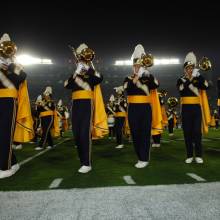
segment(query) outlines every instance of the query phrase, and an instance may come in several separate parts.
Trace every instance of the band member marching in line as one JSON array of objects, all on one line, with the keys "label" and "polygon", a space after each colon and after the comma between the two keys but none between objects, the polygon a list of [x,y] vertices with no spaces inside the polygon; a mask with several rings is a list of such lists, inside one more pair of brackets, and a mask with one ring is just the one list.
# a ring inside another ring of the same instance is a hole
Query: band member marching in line
[{"label": "band member marching in line", "polygon": [[[208,87],[208,82],[204,78],[199,72],[197,65],[196,57],[193,52],[187,53],[184,63],[184,75],[178,79],[177,84],[177,88],[179,91],[181,97],[182,113],[181,111],[182,119],[182,125],[183,129],[186,148],[187,156],[185,163],[192,163],[193,159],[193,152],[195,148],[195,159],[196,163],[203,163],[202,145],[201,140],[202,136],[202,132],[208,132],[208,125],[210,122],[210,113],[206,91]],[[211,65],[210,61],[204,57],[199,62],[199,69],[206,70],[210,69]]]},{"label": "band member marching in line", "polygon": [[52,99],[52,87],[48,86],[45,90],[42,96],[42,100],[40,101],[39,99],[39,104],[37,108],[41,122],[42,135],[38,145],[39,146],[34,149],[36,150],[40,150],[44,149],[47,142],[48,144],[47,148],[50,149],[53,147],[52,130],[52,128],[54,124],[54,115],[55,105]]},{"label": "band member marching in line", "polygon": [[39,116],[40,112],[38,111],[38,107],[41,105],[42,97],[43,96],[39,95],[36,100],[36,101],[33,102],[31,107],[32,117],[34,122],[33,127],[35,135],[32,141],[30,142],[32,143],[36,143],[38,142],[38,138],[42,136],[41,135],[39,131],[40,131],[40,118]]},{"label": "band member marching in line", "polygon": [[214,112],[215,125],[215,129],[218,129],[219,127],[219,117],[218,110],[215,109]]},{"label": "band member marching in line", "polygon": [[63,103],[62,99],[60,99],[57,104],[57,111],[59,119],[60,135],[62,137],[63,137],[63,133],[68,130],[68,122],[69,114],[68,109],[67,107],[63,105]]},{"label": "band member marching in line", "polygon": [[[143,46],[139,44],[135,48],[134,52],[132,56],[133,62],[133,72],[131,76],[125,78],[124,84],[124,88],[127,92],[128,110],[128,119],[132,137],[134,146],[138,159],[138,161],[135,165],[136,168],[143,168],[147,166],[149,162],[150,158],[150,142],[152,125],[155,124],[156,125],[158,121],[155,118],[155,111],[154,107],[158,107],[161,112],[158,95],[155,89],[159,86],[159,84],[155,77],[145,68],[153,65],[153,57],[149,54],[145,54]],[[151,119],[153,115],[153,120]]]},{"label": "band member marching in line", "polygon": [[[165,98],[167,94],[167,91],[164,90],[160,90],[162,91],[158,93],[159,95],[159,99],[161,108],[162,120],[162,124],[163,128],[167,126],[168,122],[167,115],[166,116],[165,102]],[[152,132],[152,141],[153,139],[152,147],[154,147],[159,148],[160,146],[161,137],[162,131],[157,131],[157,133],[154,129]]]},{"label": "band member marching in line", "polygon": [[213,112],[212,116],[211,114],[211,118],[210,127],[213,128],[218,129],[219,126],[218,121],[219,121],[218,110],[215,109]]},{"label": "band member marching in line", "polygon": [[176,109],[175,114],[175,119],[174,124],[176,129],[179,129],[181,125],[179,113]]},{"label": "band member marching in line", "polygon": [[167,101],[168,107],[169,107],[166,113],[167,113],[168,123],[168,128],[169,136],[174,136],[174,127],[176,127],[177,118],[177,114],[175,108],[176,107],[178,103],[178,99],[174,97],[169,97]]},{"label": "band member marching in line", "polygon": [[10,176],[14,174],[18,171],[20,167],[18,163],[12,149],[12,144],[17,142],[21,143],[30,141],[33,137],[33,123],[31,115],[30,105],[28,93],[27,88],[26,78],[26,74],[23,69],[21,65],[15,63],[15,56],[17,49],[16,45],[10,39],[9,34],[4,34],[0,40],[0,178],[5,178]]},{"label": "band member marching in line", "polygon": [[123,148],[124,146],[122,138],[123,136],[123,129],[125,125],[125,122],[127,114],[127,103],[126,99],[124,95],[124,90],[123,86],[118,86],[120,87],[115,87],[116,92],[117,94],[116,98],[114,102],[114,105],[113,109],[115,113],[115,124],[116,140],[117,144],[116,148],[119,149]]},{"label": "band member marching in line", "polygon": [[72,127],[75,140],[77,146],[78,154],[80,159],[81,167],[78,172],[82,173],[86,173],[92,170],[91,161],[91,155],[92,133],[95,135],[92,129],[94,130],[94,127],[102,129],[97,123],[99,120],[99,124],[105,123],[105,128],[102,128],[104,132],[108,133],[107,121],[107,117],[105,111],[104,105],[99,84],[103,81],[103,76],[95,70],[92,64],[92,61],[95,55],[94,51],[85,44],[81,44],[76,50],[72,50],[77,60],[77,66],[76,70],[72,76],[64,82],[64,87],[72,90]]},{"label": "band member marching in line", "polygon": [[167,111],[168,123],[168,128],[169,136],[174,136],[174,130],[176,117],[175,114],[175,109],[171,108],[170,107]]},{"label": "band member marching in line", "polygon": [[106,112],[108,119],[109,136],[109,139],[113,139],[115,136],[115,120],[114,115],[115,113],[113,109],[114,105],[114,103],[115,99],[113,94],[112,94],[109,99],[109,101],[106,106]]},{"label": "band member marching in line", "polygon": [[210,125],[209,123],[210,128],[215,128],[216,124],[215,123],[215,119],[213,110],[211,110],[212,114],[211,112],[211,120]]}]

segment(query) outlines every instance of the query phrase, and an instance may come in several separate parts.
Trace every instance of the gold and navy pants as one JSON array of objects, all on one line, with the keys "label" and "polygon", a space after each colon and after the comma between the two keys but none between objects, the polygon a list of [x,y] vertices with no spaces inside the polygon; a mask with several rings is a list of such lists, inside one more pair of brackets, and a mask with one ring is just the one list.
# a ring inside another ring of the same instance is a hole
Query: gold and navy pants
[{"label": "gold and navy pants", "polygon": [[91,164],[91,147],[92,143],[91,134],[92,126],[93,106],[93,100],[91,99],[74,99],[72,103],[72,128],[75,139],[75,144],[76,144],[81,165],[90,166]]},{"label": "gold and navy pants", "polygon": [[13,140],[15,127],[16,119],[17,103],[17,99],[10,97],[4,97],[0,98],[0,170],[9,170],[13,165],[17,163],[17,161],[12,149]]}]

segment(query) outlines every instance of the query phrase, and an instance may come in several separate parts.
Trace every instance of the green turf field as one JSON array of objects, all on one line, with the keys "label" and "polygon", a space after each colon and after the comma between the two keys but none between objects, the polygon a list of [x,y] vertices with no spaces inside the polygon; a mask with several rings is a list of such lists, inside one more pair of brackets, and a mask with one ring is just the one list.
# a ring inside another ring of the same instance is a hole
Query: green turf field
[{"label": "green turf field", "polygon": [[[93,142],[93,151],[92,155],[93,161],[93,170],[87,174],[79,174],[77,171],[80,165],[77,155],[77,151],[75,147],[71,136],[71,132],[67,133],[64,138],[56,140],[56,143],[65,142],[52,149],[21,166],[21,169],[12,177],[0,180],[0,191],[28,190],[43,190],[47,189],[53,180],[57,178],[62,178],[63,180],[59,186],[58,189],[81,188],[115,186],[124,186],[128,185],[123,178],[123,176],[131,176],[137,185],[179,184],[186,183],[193,183],[198,182],[185,174],[188,173],[194,173],[205,179],[207,182],[220,181],[220,131],[210,130],[209,134],[205,136],[203,141],[204,151],[204,164],[184,164],[185,154],[185,147],[181,130],[175,130],[175,136],[171,138],[164,132],[161,148],[151,148],[151,158],[149,166],[143,169],[136,169],[134,166],[137,160],[132,144],[125,141],[125,149],[115,149],[115,141],[106,139],[98,140]],[[40,152],[34,150],[34,144],[26,144],[22,149],[15,152],[19,162],[22,161]]]}]

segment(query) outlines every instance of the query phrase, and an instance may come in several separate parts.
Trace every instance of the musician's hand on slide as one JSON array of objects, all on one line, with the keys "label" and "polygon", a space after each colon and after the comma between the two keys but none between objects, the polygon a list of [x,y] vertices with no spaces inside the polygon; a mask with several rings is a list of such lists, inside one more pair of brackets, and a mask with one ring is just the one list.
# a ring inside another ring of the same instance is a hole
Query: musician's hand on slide
[{"label": "musician's hand on slide", "polygon": [[84,63],[80,62],[77,64],[77,68],[75,72],[78,74],[82,71],[87,71],[89,69],[89,65],[88,65]]},{"label": "musician's hand on slide", "polygon": [[20,72],[25,68],[20,64],[16,64],[14,67],[14,73],[18,75],[20,74]]}]

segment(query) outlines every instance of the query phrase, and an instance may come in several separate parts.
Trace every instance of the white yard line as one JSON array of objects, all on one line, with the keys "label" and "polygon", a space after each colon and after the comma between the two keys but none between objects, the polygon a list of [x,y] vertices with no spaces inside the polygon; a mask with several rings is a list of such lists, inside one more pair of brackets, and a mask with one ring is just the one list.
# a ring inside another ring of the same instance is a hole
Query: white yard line
[{"label": "white yard line", "polygon": [[171,140],[161,139],[161,143],[170,143]]},{"label": "white yard line", "polygon": [[123,178],[128,185],[135,185],[136,183],[132,178],[131,176],[123,176]]},{"label": "white yard line", "polygon": [[196,180],[199,182],[202,182],[207,181],[205,179],[201,177],[194,173],[187,173],[185,174]]},{"label": "white yard line", "polygon": [[210,138],[212,139],[216,140],[215,139],[219,140],[220,138],[220,137],[216,137],[214,138]]},{"label": "white yard line", "polygon": [[56,178],[58,179],[54,179],[50,185],[49,187],[50,189],[54,188],[58,188],[61,183],[63,179],[61,178]]},{"label": "white yard line", "polygon": [[203,138],[202,141],[203,142],[208,142],[213,141],[207,138]]},{"label": "white yard line", "polygon": [[[36,154],[35,155],[24,160],[19,163],[20,166],[23,165],[37,157],[43,154],[52,149],[54,149],[52,148],[50,149],[46,149]],[[70,139],[68,138],[66,138],[66,139],[60,142],[53,146],[56,147],[61,144]]]}]

